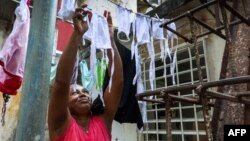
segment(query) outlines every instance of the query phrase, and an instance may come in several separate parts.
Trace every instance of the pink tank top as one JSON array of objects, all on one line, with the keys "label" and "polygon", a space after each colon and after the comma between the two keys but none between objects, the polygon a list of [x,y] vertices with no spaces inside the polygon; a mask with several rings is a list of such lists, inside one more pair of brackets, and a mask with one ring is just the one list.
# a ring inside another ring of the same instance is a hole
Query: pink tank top
[{"label": "pink tank top", "polygon": [[85,132],[77,123],[74,118],[72,118],[68,126],[62,135],[55,139],[54,141],[111,141],[111,135],[107,127],[104,122],[100,117],[96,116],[91,116],[89,124],[89,128],[88,132]]}]

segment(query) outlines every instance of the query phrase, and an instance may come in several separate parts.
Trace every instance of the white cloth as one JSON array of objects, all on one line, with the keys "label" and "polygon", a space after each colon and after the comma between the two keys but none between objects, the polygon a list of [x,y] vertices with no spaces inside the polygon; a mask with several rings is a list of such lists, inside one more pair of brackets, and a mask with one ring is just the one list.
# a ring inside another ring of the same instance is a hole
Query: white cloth
[{"label": "white cloth", "polygon": [[[149,77],[151,90],[154,90],[154,86],[155,74],[155,53],[153,39],[154,34],[155,34],[157,33],[154,33],[154,29],[152,25],[151,27],[151,20],[148,20],[148,24],[150,28],[149,32],[151,36],[150,37],[150,41],[151,42],[147,43],[147,47],[150,60],[149,73]],[[161,34],[157,34],[159,35],[161,36]],[[163,34],[163,29],[162,32]]]},{"label": "white cloth", "polygon": [[150,36],[149,32],[150,28],[149,22],[150,18],[149,17],[145,17],[144,15],[137,14],[136,17],[136,37],[138,45],[143,45],[141,44],[149,43],[150,41]]},{"label": "white cloth", "polygon": [[[96,50],[99,49],[104,51],[105,52],[106,52],[107,49],[111,49],[112,55],[112,59],[111,74],[109,84],[109,91],[111,90],[113,74],[114,72],[114,51],[111,45],[111,41],[110,38],[108,25],[107,18],[103,16],[93,13],[91,21],[89,23],[89,19],[88,17],[86,18],[87,22],[89,25],[88,31],[84,34],[83,38],[87,39],[91,41],[90,58],[90,69],[92,73],[92,78],[96,78],[95,69],[96,71]],[[103,56],[103,59],[108,60],[108,58],[106,54],[105,56]],[[103,53],[105,54],[107,53]]]},{"label": "white cloth", "polygon": [[[117,5],[117,13],[118,29],[117,36],[119,40],[124,41],[129,41],[129,35],[131,27],[131,24],[133,21],[132,11],[125,8],[119,5]],[[126,36],[127,40],[123,40],[119,38],[119,34],[123,32]]]},{"label": "white cloth", "polygon": [[164,34],[164,29],[161,27],[160,26],[163,22],[165,20],[161,19],[152,18],[152,35],[154,39],[156,39],[160,40],[160,47],[161,53],[160,57],[162,61],[164,64],[164,71],[163,75],[165,78],[166,74],[166,60],[167,56],[171,59],[171,55],[168,44],[168,36],[165,37]]},{"label": "white cloth", "polygon": [[[139,93],[143,86],[141,76],[141,59],[139,54],[138,45],[143,45],[141,44],[149,43],[150,41],[150,36],[149,32],[150,28],[149,23],[149,18],[146,18],[145,16],[138,14],[137,13],[135,21],[133,23],[133,32],[134,38],[132,42],[131,49],[131,58],[132,60],[134,55],[135,56],[136,70],[136,74],[133,80],[133,84],[137,83],[137,93]],[[136,41],[135,39],[136,37]]]},{"label": "white cloth", "polygon": [[73,17],[75,9],[75,0],[62,0],[61,3],[60,9],[58,13],[58,16],[62,18],[64,20],[71,20]]},{"label": "white cloth", "polygon": [[170,66],[170,71],[172,78],[172,82],[174,86],[176,84],[175,79],[175,74],[174,73],[176,65],[177,59],[177,48],[174,54],[173,61]]}]

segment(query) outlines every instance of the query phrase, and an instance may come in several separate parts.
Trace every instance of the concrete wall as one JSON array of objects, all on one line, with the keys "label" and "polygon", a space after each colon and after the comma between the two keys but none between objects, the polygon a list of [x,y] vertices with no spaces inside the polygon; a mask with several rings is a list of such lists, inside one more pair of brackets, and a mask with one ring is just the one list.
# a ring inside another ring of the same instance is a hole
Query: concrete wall
[{"label": "concrete wall", "polygon": [[[0,125],[0,140],[3,141],[13,141],[14,139],[15,131],[17,123],[17,118],[18,114],[19,106],[21,95],[21,93],[18,93],[17,96],[11,96],[10,100],[7,104],[7,106],[5,118],[5,126]],[[2,93],[0,93],[1,98],[0,99],[1,115],[2,115],[2,111],[3,102]],[[2,116],[1,117],[0,117],[2,121]]]},{"label": "concrete wall", "polygon": [[211,81],[219,80],[219,75],[220,75],[222,59],[224,51],[225,45],[225,40],[224,40],[217,36],[213,34],[210,34],[207,39],[205,39],[206,46],[207,58],[207,62],[209,73],[210,82]]}]

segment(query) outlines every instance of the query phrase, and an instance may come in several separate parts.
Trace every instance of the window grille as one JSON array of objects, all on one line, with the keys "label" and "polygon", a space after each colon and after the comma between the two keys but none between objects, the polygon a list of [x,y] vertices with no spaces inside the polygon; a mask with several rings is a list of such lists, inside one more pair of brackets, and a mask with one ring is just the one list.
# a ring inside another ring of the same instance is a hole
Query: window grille
[{"label": "window grille", "polygon": [[[206,135],[204,122],[202,110],[202,106],[183,102],[174,102],[171,108],[172,112],[172,121],[171,119],[172,127],[172,135],[173,141],[206,141]],[[199,81],[197,71],[195,56],[194,47],[191,45],[185,45],[177,48],[177,60],[175,74],[175,79],[178,86],[197,83]],[[166,127],[165,112],[165,108],[164,104],[158,104],[147,102],[147,112],[148,120],[143,129],[143,135],[144,141],[166,141]],[[170,74],[170,62],[169,58],[166,59],[166,63],[167,71],[166,77],[163,77],[164,67],[163,63],[160,59],[157,53],[155,63],[155,75],[156,77],[154,82],[156,89],[167,87],[172,85],[172,77]],[[207,65],[205,44],[203,40],[202,42],[198,42],[199,49],[201,62],[201,66],[203,74],[203,78],[205,82],[209,81]],[[149,72],[149,67],[150,59],[144,59],[142,65],[142,75],[144,82],[144,86],[146,91],[150,91]],[[181,96],[195,96],[194,91],[188,91],[176,93],[176,95]]]}]

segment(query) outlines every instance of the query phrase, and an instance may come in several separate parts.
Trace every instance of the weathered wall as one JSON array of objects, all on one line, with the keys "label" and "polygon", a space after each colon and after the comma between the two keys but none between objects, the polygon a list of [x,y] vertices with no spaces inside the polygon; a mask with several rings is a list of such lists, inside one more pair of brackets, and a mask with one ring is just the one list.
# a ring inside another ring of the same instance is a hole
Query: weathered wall
[{"label": "weathered wall", "polygon": [[[13,141],[14,139],[15,131],[17,124],[17,118],[18,114],[19,106],[21,95],[21,93],[19,93],[15,96],[11,96],[10,100],[7,105],[7,108],[5,118],[5,126],[1,126],[0,129],[0,140],[3,141]],[[2,110],[3,102],[2,93],[0,93],[0,106]],[[1,109],[1,113],[2,115],[2,111]]]}]

